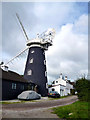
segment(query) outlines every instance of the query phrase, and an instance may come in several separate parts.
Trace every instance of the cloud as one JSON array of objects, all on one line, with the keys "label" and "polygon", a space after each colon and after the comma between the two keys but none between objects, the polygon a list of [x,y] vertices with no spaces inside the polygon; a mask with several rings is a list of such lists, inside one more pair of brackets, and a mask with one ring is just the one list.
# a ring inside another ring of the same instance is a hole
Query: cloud
[{"label": "cloud", "polygon": [[[80,26],[82,26],[82,30],[88,27],[87,25],[87,17],[88,19],[87,15],[83,15],[78,18],[77,22],[76,22],[72,24],[67,24],[61,27],[60,31],[57,33],[55,39],[53,41],[53,46],[49,48],[49,49],[46,54],[47,58],[47,63],[48,75],[49,77],[47,78],[51,81],[53,80],[49,79],[50,76],[50,79],[53,74],[55,80],[57,74],[58,77],[61,71],[65,76],[65,74],[68,75],[69,78],[76,79],[75,76],[77,77],[78,76],[81,74],[87,74],[88,64],[88,38],[87,34],[83,34],[87,32],[81,32],[81,30]],[[77,24],[81,21],[84,21],[79,24]],[[80,28],[80,30],[79,31],[76,29]],[[76,33],[74,30],[74,28],[77,31]],[[86,24],[82,24],[85,23],[86,23]]]},{"label": "cloud", "polygon": [[[62,2],[58,3],[54,2],[50,3],[49,2],[43,3],[39,2],[30,2],[28,3],[24,2],[18,3],[20,2],[16,2],[8,3],[10,2],[6,3],[3,3],[2,10],[2,21],[3,19],[2,28],[2,34],[3,38],[2,39],[3,57],[3,61],[6,62],[13,57],[20,51],[24,49],[26,46],[25,36],[24,36],[19,24],[16,18],[15,13],[19,13],[20,18],[24,26],[26,31],[29,38],[35,38],[37,33],[41,33],[50,27],[56,29],[56,36],[54,40],[53,41],[53,46],[49,48],[49,49],[46,53],[47,64],[48,78],[49,82],[57,78],[61,71],[63,74],[67,74],[69,78],[75,78],[78,74],[87,73],[87,43],[88,45],[87,38],[87,17],[88,19],[87,12],[88,12],[87,7],[87,3],[77,3],[73,2],[69,3]],[[19,61],[19,63],[16,59],[11,66],[10,64],[10,69],[15,71],[21,74],[23,74],[25,66],[25,64],[27,56],[23,55]]]},{"label": "cloud", "polygon": [[76,21],[73,28],[74,32],[79,33],[80,35],[80,33],[84,34],[88,34],[88,16],[85,14],[83,14],[83,15],[79,17],[78,21]]},{"label": "cloud", "polygon": [[[33,13],[33,3],[32,3],[28,5],[28,3],[19,3],[15,2],[17,3],[3,3],[2,8],[2,37],[3,35],[2,40],[3,52],[7,52],[10,56],[11,54],[11,57],[15,55],[20,51],[26,46],[25,35],[24,37],[23,32],[18,21],[16,17],[16,13],[18,13],[20,16],[20,18],[23,24],[28,35],[29,37],[30,33],[30,32],[34,25],[38,23],[36,22],[37,20],[34,14]],[[31,16],[33,16],[32,18],[31,20]],[[27,10],[26,8],[27,6]],[[30,13],[30,17],[29,15]],[[13,48],[13,52],[12,50]]]},{"label": "cloud", "polygon": [[[42,3],[38,4],[37,2],[34,7],[35,7],[34,10],[34,12],[37,17],[38,19],[39,17],[39,22],[41,22],[41,25],[43,23],[52,25],[55,24],[55,26],[59,24],[59,25],[63,23],[61,22],[64,22],[66,17],[68,17],[69,14],[68,14],[72,8],[73,7],[73,3],[60,3],[60,4],[56,2],[57,3],[43,3],[45,4]],[[57,18],[58,16],[58,20]]]}]

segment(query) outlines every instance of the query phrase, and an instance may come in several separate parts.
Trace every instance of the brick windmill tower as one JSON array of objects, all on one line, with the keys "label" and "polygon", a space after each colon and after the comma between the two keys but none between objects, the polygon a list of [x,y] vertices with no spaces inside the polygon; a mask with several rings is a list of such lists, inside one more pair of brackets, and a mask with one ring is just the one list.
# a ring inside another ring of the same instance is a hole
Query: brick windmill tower
[{"label": "brick windmill tower", "polygon": [[39,35],[37,35],[37,37],[33,39],[29,39],[22,24],[22,22],[21,22],[19,17],[17,13],[16,15],[17,17],[21,26],[26,37],[26,42],[27,48],[26,48],[16,56],[7,63],[7,64],[13,60],[24,52],[28,49],[28,55],[25,68],[24,74],[24,78],[28,80],[28,82],[32,82],[38,85],[38,93],[42,95],[42,96],[46,96],[47,94],[47,75],[46,66],[45,51],[48,50],[49,45],[50,46],[52,46],[52,41],[55,35],[55,30],[53,29],[49,29],[41,34]]}]

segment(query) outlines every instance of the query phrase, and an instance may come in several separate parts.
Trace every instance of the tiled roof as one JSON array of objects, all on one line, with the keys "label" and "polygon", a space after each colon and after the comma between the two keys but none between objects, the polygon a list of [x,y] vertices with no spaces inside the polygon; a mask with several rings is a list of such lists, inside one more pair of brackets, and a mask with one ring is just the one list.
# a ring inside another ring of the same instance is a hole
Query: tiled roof
[{"label": "tiled roof", "polygon": [[0,77],[3,81],[3,79],[8,80],[21,82],[28,83],[28,81],[23,78],[24,77],[12,71],[7,71],[9,72],[2,70],[0,67]]}]

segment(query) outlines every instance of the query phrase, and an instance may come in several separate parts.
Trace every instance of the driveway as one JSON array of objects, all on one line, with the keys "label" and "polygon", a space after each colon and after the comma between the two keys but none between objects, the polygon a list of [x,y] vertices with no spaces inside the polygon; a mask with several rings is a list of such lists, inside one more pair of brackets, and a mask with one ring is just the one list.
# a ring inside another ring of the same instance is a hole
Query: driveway
[{"label": "driveway", "polygon": [[52,109],[51,108],[58,106],[62,106],[70,104],[78,100],[77,96],[71,96],[61,99],[55,100],[51,100],[47,101],[49,100],[44,101],[32,102],[21,103],[7,104],[3,104],[2,107],[2,117],[5,118],[58,118],[57,115],[56,115],[52,113]]}]

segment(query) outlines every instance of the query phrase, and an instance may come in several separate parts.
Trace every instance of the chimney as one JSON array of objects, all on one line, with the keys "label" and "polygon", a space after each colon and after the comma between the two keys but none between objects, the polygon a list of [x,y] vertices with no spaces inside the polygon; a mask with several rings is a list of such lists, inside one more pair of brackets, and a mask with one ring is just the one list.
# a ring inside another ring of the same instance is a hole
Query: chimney
[{"label": "chimney", "polygon": [[60,77],[62,80],[62,73],[60,73]]},{"label": "chimney", "polygon": [[3,70],[8,72],[8,66],[2,66],[2,68]]},{"label": "chimney", "polygon": [[67,81],[67,76],[65,76],[65,80]]}]

